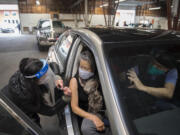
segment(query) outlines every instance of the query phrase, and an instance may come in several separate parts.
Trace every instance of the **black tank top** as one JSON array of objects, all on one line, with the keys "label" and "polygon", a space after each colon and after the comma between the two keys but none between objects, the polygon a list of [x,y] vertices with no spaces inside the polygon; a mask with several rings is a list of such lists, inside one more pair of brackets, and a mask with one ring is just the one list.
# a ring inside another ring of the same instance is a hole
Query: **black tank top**
[{"label": "black tank top", "polygon": [[78,98],[79,102],[79,107],[86,111],[88,110],[88,96],[83,89],[83,88],[80,84],[78,75],[75,76],[75,77],[77,81],[78,85],[78,96],[79,100]]}]

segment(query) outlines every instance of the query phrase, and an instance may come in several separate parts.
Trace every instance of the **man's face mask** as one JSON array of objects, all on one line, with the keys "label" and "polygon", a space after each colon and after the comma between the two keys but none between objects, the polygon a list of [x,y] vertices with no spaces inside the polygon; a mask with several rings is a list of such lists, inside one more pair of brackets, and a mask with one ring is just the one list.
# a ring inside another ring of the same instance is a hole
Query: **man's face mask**
[{"label": "man's face mask", "polygon": [[94,74],[94,73],[87,71],[81,68],[79,68],[79,77],[82,79],[86,80],[93,76]]},{"label": "man's face mask", "polygon": [[159,69],[153,65],[150,65],[149,68],[148,73],[152,75],[162,75],[166,72],[164,71]]}]

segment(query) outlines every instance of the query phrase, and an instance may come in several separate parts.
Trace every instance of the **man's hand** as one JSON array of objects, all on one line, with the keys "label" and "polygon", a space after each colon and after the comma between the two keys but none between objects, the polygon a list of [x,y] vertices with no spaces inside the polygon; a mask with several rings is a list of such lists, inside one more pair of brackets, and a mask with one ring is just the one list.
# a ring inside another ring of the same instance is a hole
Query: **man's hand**
[{"label": "man's hand", "polygon": [[132,69],[128,71],[127,76],[128,74],[128,79],[135,84],[129,87],[130,88],[135,88],[139,90],[144,90],[145,88],[145,87],[142,82],[141,82],[137,76],[137,75],[133,69]]}]

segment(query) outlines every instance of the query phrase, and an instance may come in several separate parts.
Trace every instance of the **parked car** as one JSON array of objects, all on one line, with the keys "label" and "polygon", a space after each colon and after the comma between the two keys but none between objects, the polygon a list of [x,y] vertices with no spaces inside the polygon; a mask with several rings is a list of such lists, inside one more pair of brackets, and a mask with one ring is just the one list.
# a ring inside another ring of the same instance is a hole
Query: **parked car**
[{"label": "parked car", "polygon": [[13,24],[5,23],[1,23],[0,26],[1,31],[0,29],[1,33],[14,33],[15,31],[15,26]]},{"label": "parked car", "polygon": [[59,20],[55,19],[55,20],[50,19],[42,20],[43,19],[39,20],[38,25],[37,23],[37,27],[35,27],[36,31],[36,35],[39,49],[41,50],[45,47],[50,47],[48,46],[54,45],[54,44],[59,36],[66,30],[69,28],[67,27]]},{"label": "parked car", "polygon": [[[142,103],[148,102],[144,98],[139,96],[136,100],[132,100],[134,95],[137,96],[138,91],[132,90],[132,91],[127,88],[130,82],[128,80],[125,71],[130,68],[135,66],[137,61],[144,63],[145,60],[151,58],[150,52],[153,48],[163,50],[175,56],[178,70],[179,72],[180,60],[180,37],[176,32],[162,31],[140,31],[133,29],[117,29],[109,28],[111,29],[99,28],[91,28],[87,29],[74,29],[68,30],[61,35],[55,44],[55,45],[50,48],[47,59],[50,62],[56,62],[59,66],[59,73],[63,79],[66,86],[68,86],[70,79],[77,73],[79,56],[82,50],[85,48],[92,52],[93,56],[94,56],[99,77],[106,108],[106,111],[110,125],[109,126],[113,135],[161,135],[180,135],[180,106],[176,105],[175,109],[167,110],[156,110],[148,112],[143,107]],[[72,113],[70,105],[68,105],[64,108],[64,112],[58,114],[59,126],[61,134],[66,135],[81,135],[79,124],[81,122],[74,113]],[[1,98],[0,101],[0,107],[6,110],[22,124],[28,132],[32,132],[35,134],[44,135],[43,131],[34,125],[31,121],[10,105],[6,98],[0,93]],[[55,101],[58,97],[55,93],[53,97]],[[177,84],[176,90],[180,88],[179,82]],[[178,97],[178,92],[174,95]],[[136,108],[140,107],[140,111]],[[143,113],[147,114],[142,116]]]}]

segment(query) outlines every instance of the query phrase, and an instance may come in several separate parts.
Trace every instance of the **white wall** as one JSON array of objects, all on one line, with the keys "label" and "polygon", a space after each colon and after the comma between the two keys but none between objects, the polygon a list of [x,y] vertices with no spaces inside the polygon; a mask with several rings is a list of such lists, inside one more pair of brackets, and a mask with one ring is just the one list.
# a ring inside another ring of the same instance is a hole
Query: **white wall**
[{"label": "white wall", "polygon": [[115,25],[118,21],[119,22],[119,26],[122,27],[124,26],[124,22],[126,21],[126,24],[134,23],[135,21],[135,12],[137,11],[133,10],[117,10],[117,14],[118,14],[115,19]]},{"label": "white wall", "polygon": [[20,19],[22,28],[23,27],[32,27],[36,26],[39,20],[42,19],[50,19],[50,14],[20,14]]},{"label": "white wall", "polygon": [[[22,29],[24,27],[32,27],[36,26],[39,20],[42,19],[49,19],[51,18],[50,14],[22,14],[21,12],[20,17]],[[62,22],[66,25],[64,26],[69,26],[73,28],[76,27],[83,27],[85,26],[84,22],[84,19],[83,15],[80,15],[76,16],[73,14],[60,14],[60,20],[69,20],[67,19],[75,20],[75,18],[82,20],[83,20],[83,21],[81,21],[77,22],[77,26],[74,24],[76,24],[75,21],[64,21]],[[91,27],[93,25],[105,25],[104,16],[105,15],[92,15],[91,23],[90,22]],[[90,17],[91,15],[89,15],[89,19]]]},{"label": "white wall", "polygon": [[67,19],[73,20],[75,21],[62,21],[65,25],[66,26],[73,27],[71,28],[80,27],[84,27],[85,26],[84,21],[78,21],[76,25],[75,19],[77,18],[79,20],[84,20],[83,17],[83,15],[77,15],[77,16],[74,14],[60,14],[59,18],[61,19],[59,20],[67,20],[65,19],[69,20]]},{"label": "white wall", "polygon": [[[104,15],[93,15],[91,21],[90,25],[105,25]],[[107,17],[106,16],[106,18],[107,18]]]},{"label": "white wall", "polygon": [[[105,15],[100,15],[92,14],[94,15],[89,15],[89,21],[91,17],[91,19],[90,26],[99,25],[105,25],[104,16]],[[60,18],[61,20],[66,19],[75,19],[76,17],[76,15],[72,14],[60,14]],[[85,27],[84,18],[85,17],[81,14],[82,15],[77,15],[77,19],[79,19],[84,20],[79,22],[78,21],[77,27]],[[75,27],[76,27],[75,24],[75,22],[71,21],[72,22],[67,21],[63,21],[66,26]]]},{"label": "white wall", "polygon": [[154,20],[153,29],[157,29],[158,27],[158,22],[161,26],[161,29],[166,29],[167,31],[168,27],[167,23],[168,24],[167,18],[163,17],[159,17],[145,16],[136,16],[135,19],[135,23],[139,23],[141,21],[146,20],[152,23],[153,18]]},{"label": "white wall", "polygon": [[[147,20],[150,22],[152,22],[152,19],[154,19],[154,23],[153,28],[158,28],[158,21],[161,26],[161,29],[167,29],[167,19],[164,17],[154,17],[144,16],[146,17],[140,16],[134,16],[135,11],[131,10],[126,10],[125,12],[123,11],[120,12],[120,17],[117,17],[116,15],[115,21],[115,25],[118,20],[120,21],[120,25],[122,25],[125,20],[128,23],[126,24],[135,22],[133,23],[138,23],[143,20]],[[38,20],[43,19],[50,19],[50,14],[20,14],[20,18],[22,27],[33,27],[37,25]],[[83,21],[78,22],[76,26],[75,23],[76,25],[75,21],[63,21],[63,23],[67,26],[69,26],[73,28],[76,27],[85,27],[84,20],[83,15],[80,15],[76,16],[73,14],[60,14],[60,19],[62,20],[67,19],[75,20],[75,18],[82,20],[83,20]],[[91,21],[90,26],[99,25],[105,25],[104,16],[105,15],[95,15],[95,13],[92,17]],[[89,18],[91,16],[90,14]]]}]

